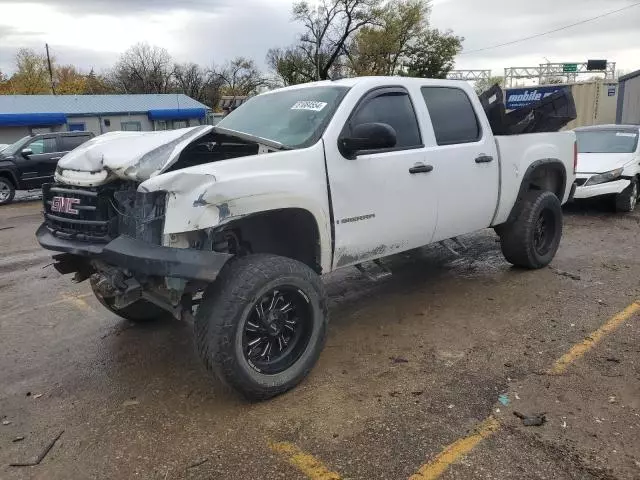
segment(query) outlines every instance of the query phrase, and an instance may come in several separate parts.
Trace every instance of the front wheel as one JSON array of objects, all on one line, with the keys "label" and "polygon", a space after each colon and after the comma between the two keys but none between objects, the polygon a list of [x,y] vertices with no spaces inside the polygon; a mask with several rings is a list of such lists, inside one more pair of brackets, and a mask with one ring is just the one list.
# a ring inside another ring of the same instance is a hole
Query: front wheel
[{"label": "front wheel", "polygon": [[555,256],[561,239],[563,225],[561,204],[555,194],[549,191],[532,190],[526,193],[522,201],[519,214],[515,221],[501,226],[497,230],[500,236],[502,251],[507,261],[516,266],[532,269],[538,269],[547,266]]},{"label": "front wheel", "polygon": [[622,192],[616,196],[615,202],[616,206],[616,211],[621,212],[631,212],[635,210],[637,203],[639,193],[639,189],[638,182],[637,178],[633,178],[630,185]]},{"label": "front wheel", "polygon": [[11,203],[15,195],[15,188],[12,182],[4,177],[0,177],[0,205],[8,204]]},{"label": "front wheel", "polygon": [[194,327],[197,347],[207,368],[250,400],[264,400],[291,389],[304,379],[316,362],[324,345],[328,320],[326,296],[320,277],[302,262],[273,255],[259,254],[234,259],[226,265],[216,281],[208,287],[196,315]]}]

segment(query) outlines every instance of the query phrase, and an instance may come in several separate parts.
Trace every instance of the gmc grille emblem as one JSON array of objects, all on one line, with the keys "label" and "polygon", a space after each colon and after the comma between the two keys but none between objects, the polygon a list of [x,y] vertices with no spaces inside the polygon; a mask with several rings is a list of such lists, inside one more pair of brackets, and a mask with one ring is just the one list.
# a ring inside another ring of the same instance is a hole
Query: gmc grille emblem
[{"label": "gmc grille emblem", "polygon": [[69,214],[78,215],[79,211],[72,206],[76,205],[80,203],[80,199],[63,197],[59,196],[55,196],[52,200],[51,209],[52,212],[56,212]]}]

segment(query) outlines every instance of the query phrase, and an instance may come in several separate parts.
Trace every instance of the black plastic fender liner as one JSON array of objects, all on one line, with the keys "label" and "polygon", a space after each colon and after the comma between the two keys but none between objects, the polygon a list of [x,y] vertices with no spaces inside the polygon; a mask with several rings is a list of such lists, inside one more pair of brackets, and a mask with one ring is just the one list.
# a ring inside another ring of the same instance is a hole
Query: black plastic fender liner
[{"label": "black plastic fender liner", "polygon": [[211,282],[215,280],[227,261],[231,259],[233,255],[224,253],[191,249],[176,248],[153,245],[146,242],[122,235],[104,246],[99,258],[109,264],[125,268],[133,272],[153,276],[170,277]]}]

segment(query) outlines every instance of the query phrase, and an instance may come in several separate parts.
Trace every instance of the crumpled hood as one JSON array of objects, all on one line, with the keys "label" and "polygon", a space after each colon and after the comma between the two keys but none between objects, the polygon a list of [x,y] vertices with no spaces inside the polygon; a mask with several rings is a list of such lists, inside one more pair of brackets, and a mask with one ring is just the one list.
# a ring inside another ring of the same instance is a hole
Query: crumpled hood
[{"label": "crumpled hood", "polygon": [[174,130],[150,132],[112,132],[95,137],[64,156],[58,163],[58,168],[55,180],[73,184],[90,184],[95,185],[107,182],[110,176],[142,182],[166,170],[178,159],[180,154],[189,144],[210,132],[214,127],[207,125]]},{"label": "crumpled hood", "polygon": [[620,168],[633,161],[634,155],[633,153],[580,153],[578,156],[577,171],[579,173],[603,173]]}]

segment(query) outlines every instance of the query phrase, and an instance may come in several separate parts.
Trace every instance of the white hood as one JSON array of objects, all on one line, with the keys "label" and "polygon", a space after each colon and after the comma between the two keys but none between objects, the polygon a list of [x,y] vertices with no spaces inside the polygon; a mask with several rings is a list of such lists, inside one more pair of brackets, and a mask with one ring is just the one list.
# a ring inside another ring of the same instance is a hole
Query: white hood
[{"label": "white hood", "polygon": [[96,185],[106,182],[112,176],[141,182],[161,173],[175,163],[184,148],[211,131],[214,127],[207,125],[167,131],[145,132],[112,132],[96,137],[70,152],[59,161],[55,180],[71,184]]},{"label": "white hood", "polygon": [[580,153],[578,156],[577,171],[579,173],[603,173],[620,168],[633,161],[634,155],[633,153]]}]

